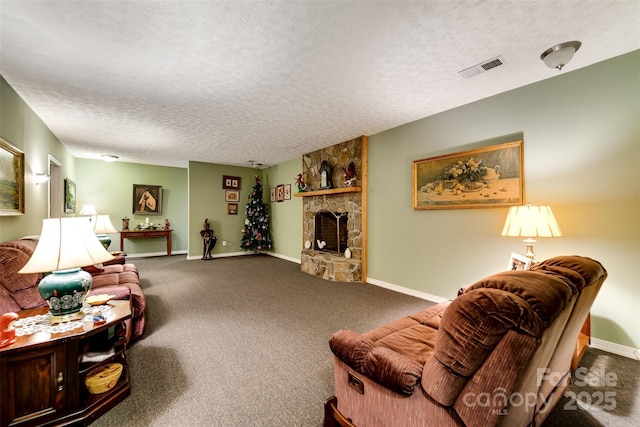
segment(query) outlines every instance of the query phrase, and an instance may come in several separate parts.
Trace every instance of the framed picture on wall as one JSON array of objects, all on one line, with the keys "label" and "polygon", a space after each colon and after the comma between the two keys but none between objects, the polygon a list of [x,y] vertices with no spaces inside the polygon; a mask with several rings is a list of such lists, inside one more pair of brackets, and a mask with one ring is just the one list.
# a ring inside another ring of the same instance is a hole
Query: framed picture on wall
[{"label": "framed picture on wall", "polygon": [[223,175],[223,189],[240,190],[241,186],[241,177],[239,177]]},{"label": "framed picture on wall", "polygon": [[0,137],[0,215],[6,216],[13,215],[21,215],[25,213],[24,196],[24,153]]},{"label": "framed picture on wall", "polygon": [[413,209],[449,209],[495,207],[522,205],[524,200],[523,145],[523,140],[511,142],[413,161],[412,181]]},{"label": "framed picture on wall", "polygon": [[133,204],[132,213],[142,215],[162,215],[162,187],[155,185],[149,185],[133,184]]},{"label": "framed picture on wall", "polygon": [[272,202],[276,202],[276,189],[275,187],[271,187],[270,190],[270,201]]},{"label": "framed picture on wall", "polygon": [[284,200],[284,185],[278,185],[276,188],[276,194],[277,202],[283,202]]},{"label": "framed picture on wall", "polygon": [[239,202],[240,195],[240,191],[230,190],[226,190],[225,193],[225,201],[228,202]]},{"label": "framed picture on wall", "polygon": [[284,199],[286,200],[290,200],[291,198],[291,184],[287,184],[285,185],[284,186]]},{"label": "framed picture on wall", "polygon": [[64,213],[74,213],[76,210],[76,184],[71,180],[65,177],[64,182]]},{"label": "framed picture on wall", "polygon": [[227,214],[230,215],[237,215],[238,213],[238,203],[227,203]]}]

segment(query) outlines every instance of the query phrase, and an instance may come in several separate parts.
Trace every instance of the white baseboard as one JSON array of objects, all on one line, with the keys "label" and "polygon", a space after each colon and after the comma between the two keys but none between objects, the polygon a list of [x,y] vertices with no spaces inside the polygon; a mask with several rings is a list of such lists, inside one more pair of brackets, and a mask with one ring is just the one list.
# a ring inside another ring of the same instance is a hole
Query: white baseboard
[{"label": "white baseboard", "polygon": [[368,283],[394,291],[426,300],[437,303],[443,302],[449,299],[427,293],[404,287],[388,283],[380,280],[374,279],[367,277],[367,283]]},{"label": "white baseboard", "polygon": [[[167,256],[166,250],[165,252],[145,253],[139,253],[131,254],[127,253],[126,258],[137,258],[154,257],[163,256]],[[182,250],[174,251],[172,249],[172,255],[177,255],[186,254],[187,252],[186,250]]]},{"label": "white baseboard", "polygon": [[597,349],[622,356],[637,360],[640,360],[640,349],[635,348],[621,345],[616,343],[610,342],[592,337],[590,346]]},{"label": "white baseboard", "polygon": [[267,252],[265,253],[274,257],[282,259],[299,264],[301,264],[301,260],[296,258],[291,257],[280,254],[275,253],[271,252]]}]

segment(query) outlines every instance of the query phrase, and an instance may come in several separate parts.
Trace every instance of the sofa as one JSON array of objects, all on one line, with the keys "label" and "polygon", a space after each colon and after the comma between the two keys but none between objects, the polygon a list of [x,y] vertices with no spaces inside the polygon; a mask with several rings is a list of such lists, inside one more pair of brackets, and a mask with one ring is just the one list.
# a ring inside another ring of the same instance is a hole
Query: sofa
[{"label": "sofa", "polygon": [[[37,238],[25,238],[0,243],[0,315],[7,312],[16,312],[20,310],[48,306],[38,292],[38,284],[43,275],[39,273],[35,274],[21,274],[17,272],[27,263],[37,245]],[[103,265],[84,267],[92,275],[93,283],[88,295],[108,294],[115,295],[115,299],[130,299],[132,308],[132,318],[128,326],[128,338],[133,341],[143,335],[145,326],[145,313],[146,303],[139,279],[138,270],[134,264],[126,263],[124,257],[118,255],[115,259]]]},{"label": "sofa", "polygon": [[347,330],[337,331],[330,339],[329,346],[334,355],[335,394],[325,402],[325,426],[494,426],[540,426],[561,397],[571,378],[571,365],[579,332],[608,273],[598,261],[580,256],[562,256],[546,260],[525,271],[507,271],[492,275],[460,290],[454,300],[444,302],[362,334]]}]

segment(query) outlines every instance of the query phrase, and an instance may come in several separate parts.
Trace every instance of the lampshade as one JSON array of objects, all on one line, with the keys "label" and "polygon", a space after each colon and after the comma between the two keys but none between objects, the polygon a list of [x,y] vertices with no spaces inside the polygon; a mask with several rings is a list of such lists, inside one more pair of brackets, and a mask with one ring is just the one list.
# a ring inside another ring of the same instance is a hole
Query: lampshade
[{"label": "lampshade", "polygon": [[97,215],[93,222],[93,227],[94,231],[104,248],[108,250],[112,240],[105,234],[110,233],[118,233],[111,223],[109,215]]},{"label": "lampshade", "polygon": [[510,208],[508,213],[502,233],[503,236],[520,237],[525,237],[525,242],[527,249],[526,256],[532,259],[534,258],[533,246],[536,241],[534,238],[545,237],[561,237],[562,233],[552,212],[550,206],[528,204],[523,206],[514,206]]},{"label": "lampshade", "polygon": [[80,215],[87,216],[94,216],[98,214],[96,209],[95,209],[94,205],[90,204],[84,204],[82,208],[78,214]]},{"label": "lampshade", "polygon": [[69,217],[63,218],[44,219],[40,238],[32,256],[19,273],[36,273],[53,272],[41,279],[38,285],[39,293],[49,306],[52,316],[52,321],[63,321],[74,316],[81,315],[81,310],[84,299],[92,284],[92,277],[87,271],[81,271],[79,267],[98,264],[115,258],[103,246],[94,233],[88,217]]},{"label": "lampshade", "polygon": [[32,256],[25,266],[18,273],[30,273],[49,272],[98,264],[113,259],[113,255],[106,251],[93,232],[88,218],[78,217],[44,219],[40,239]]},{"label": "lampshade", "polygon": [[118,232],[111,223],[109,215],[97,215],[93,224],[93,230],[95,234],[119,233]]},{"label": "lampshade", "polygon": [[574,54],[581,46],[581,42],[577,41],[571,41],[559,44],[548,49],[541,54],[541,58],[548,67],[560,70],[571,60]]}]

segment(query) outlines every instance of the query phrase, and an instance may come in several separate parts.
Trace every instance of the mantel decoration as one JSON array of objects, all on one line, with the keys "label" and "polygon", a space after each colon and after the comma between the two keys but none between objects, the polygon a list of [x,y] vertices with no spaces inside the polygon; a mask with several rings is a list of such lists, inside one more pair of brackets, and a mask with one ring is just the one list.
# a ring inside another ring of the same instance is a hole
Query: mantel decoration
[{"label": "mantel decoration", "polygon": [[320,189],[331,189],[332,187],[331,176],[332,178],[332,168],[326,160],[323,160],[319,168],[320,184]]},{"label": "mantel decoration", "polygon": [[302,173],[299,173],[296,179],[297,189],[298,187],[298,192],[303,192],[307,191],[308,187],[306,183],[304,182]]},{"label": "mantel decoration", "polygon": [[356,168],[354,162],[352,162],[354,161],[350,162],[347,168],[342,168],[343,173],[345,181],[344,184],[345,187],[351,187],[355,185],[356,175]]},{"label": "mantel decoration", "polygon": [[24,153],[0,137],[0,215],[21,215],[25,213],[24,194]]},{"label": "mantel decoration", "polygon": [[162,186],[152,185],[133,184],[133,214],[147,215],[160,215],[162,212]]},{"label": "mantel decoration", "polygon": [[413,161],[413,209],[441,209],[493,207],[522,205],[524,195],[523,156],[523,141],[521,140],[455,153]]}]

